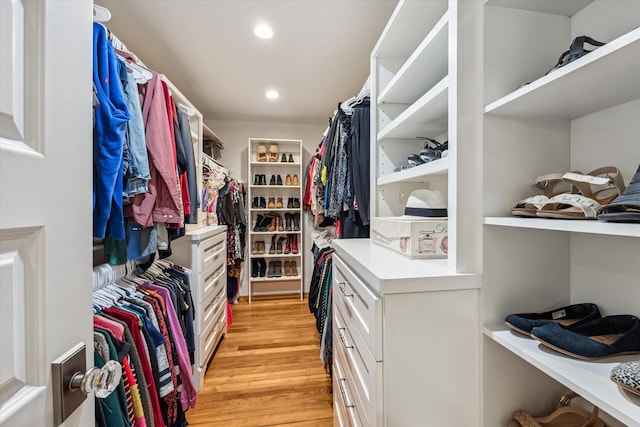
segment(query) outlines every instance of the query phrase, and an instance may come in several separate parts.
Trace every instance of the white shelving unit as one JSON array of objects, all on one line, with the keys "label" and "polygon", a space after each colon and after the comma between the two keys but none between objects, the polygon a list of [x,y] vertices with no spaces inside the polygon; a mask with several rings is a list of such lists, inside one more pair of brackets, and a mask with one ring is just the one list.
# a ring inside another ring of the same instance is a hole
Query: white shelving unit
[{"label": "white shelving unit", "polygon": [[[301,205],[302,201],[302,140],[258,138],[249,138],[248,147],[248,176],[251,181],[248,186],[249,226],[249,261],[250,273],[248,279],[248,295],[250,304],[254,293],[284,293],[299,292],[301,300],[304,296],[303,263],[302,255],[303,251],[303,222]],[[299,230],[271,231],[255,231],[257,219],[269,214],[279,215],[283,222],[286,214],[298,215]],[[274,237],[276,244],[279,238],[287,239],[289,235],[297,240],[298,252],[268,254]],[[291,263],[295,262],[295,275],[285,276],[284,262]],[[278,146],[278,155],[276,161],[268,161],[270,145]],[[252,254],[252,250],[257,241],[264,241],[264,254]],[[277,276],[269,275],[269,267],[280,262],[281,274]],[[261,146],[266,148],[267,161],[258,161],[258,150]],[[269,198],[273,198],[274,204],[280,197],[283,204],[280,208],[268,206]],[[267,270],[263,274],[259,274],[258,261],[264,261]],[[282,185],[270,185],[272,177],[281,177]],[[265,175],[265,184],[256,184],[256,175]],[[298,207],[288,207],[289,198],[298,200]],[[287,174],[292,178],[291,185],[286,185]],[[265,207],[260,207],[259,198],[265,199]],[[294,174],[298,180],[298,184],[293,184]],[[282,153],[286,154],[286,161],[282,161]],[[254,204],[254,198],[258,198],[258,205]],[[288,162],[290,155],[293,162]]]},{"label": "white shelving unit", "polygon": [[[483,10],[484,42],[483,54],[484,100],[482,171],[483,236],[482,341],[482,426],[506,425],[515,410],[522,409],[534,415],[549,414],[555,407],[558,397],[571,389],[586,399],[586,409],[596,404],[607,427],[640,426],[640,399],[621,390],[609,378],[610,370],[622,361],[637,360],[637,356],[623,356],[594,361],[577,360],[548,349],[532,339],[507,330],[503,320],[510,313],[541,312],[579,302],[595,302],[603,315],[624,314],[640,315],[640,225],[589,221],[512,217],[509,208],[519,200],[538,193],[531,184],[536,176],[548,173],[579,170],[585,173],[603,166],[618,166],[627,184],[640,164],[640,79],[640,3],[614,0],[534,2],[503,0],[487,0]],[[585,34],[607,44],[563,67],[545,75],[575,37]],[[535,48],[531,48],[531,34],[535,34]]]},{"label": "white shelving unit", "polygon": [[[481,96],[481,66],[482,29],[479,24],[483,8],[482,1],[435,0],[431,1],[400,1],[371,55],[371,126],[372,217],[402,216],[407,198],[414,189],[439,190],[448,202],[448,259],[411,260],[365,239],[340,239],[333,242],[336,253],[334,264],[334,320],[354,342],[373,337],[385,350],[369,345],[370,356],[357,344],[359,358],[342,341],[335,344],[338,382],[345,391],[333,389],[338,424],[351,417],[368,426],[457,425],[477,425],[480,418],[480,331],[479,318],[482,216],[478,196],[480,192],[480,140],[483,109]],[[448,141],[449,157],[395,172],[396,168],[406,164],[408,155],[419,153],[424,146],[423,137],[433,138],[441,142]],[[464,411],[459,410],[460,396],[464,396]]]}]

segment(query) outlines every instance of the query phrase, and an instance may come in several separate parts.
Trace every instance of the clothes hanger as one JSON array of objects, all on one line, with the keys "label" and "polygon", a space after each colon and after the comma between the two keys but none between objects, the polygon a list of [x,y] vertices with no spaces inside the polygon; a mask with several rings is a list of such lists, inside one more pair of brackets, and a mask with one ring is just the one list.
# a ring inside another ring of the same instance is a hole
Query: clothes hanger
[{"label": "clothes hanger", "polygon": [[93,21],[96,22],[106,22],[110,21],[111,17],[111,13],[110,12],[107,8],[93,4]]},{"label": "clothes hanger", "polygon": [[128,58],[126,58],[119,54],[116,54],[127,66],[132,72],[135,79],[137,83],[142,84],[146,83],[153,78],[153,73],[149,70],[143,67],[132,61]]}]

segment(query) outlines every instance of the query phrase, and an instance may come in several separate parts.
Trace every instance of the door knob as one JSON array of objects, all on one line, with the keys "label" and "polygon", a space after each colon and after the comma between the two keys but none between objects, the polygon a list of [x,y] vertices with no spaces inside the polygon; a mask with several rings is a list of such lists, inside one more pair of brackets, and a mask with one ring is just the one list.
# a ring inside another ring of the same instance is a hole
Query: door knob
[{"label": "door knob", "polygon": [[54,418],[54,426],[59,426],[79,407],[86,398],[87,394],[94,392],[96,397],[104,398],[110,395],[119,385],[122,374],[122,368],[119,362],[111,360],[107,361],[104,366],[100,368],[94,367],[87,369],[85,344],[80,342],[52,363],[52,375]]},{"label": "door knob", "polygon": [[77,372],[73,374],[67,387],[71,390],[78,389],[84,394],[88,394],[94,392],[96,397],[101,398],[105,398],[111,394],[119,385],[122,374],[122,367],[120,363],[113,360],[108,360],[102,368],[93,367],[88,369],[85,373]]}]

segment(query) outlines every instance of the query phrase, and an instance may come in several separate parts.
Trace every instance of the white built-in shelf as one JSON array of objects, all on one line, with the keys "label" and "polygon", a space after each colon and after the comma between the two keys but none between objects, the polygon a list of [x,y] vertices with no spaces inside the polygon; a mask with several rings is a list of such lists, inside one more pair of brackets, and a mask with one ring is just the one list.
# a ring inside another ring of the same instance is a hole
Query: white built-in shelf
[{"label": "white built-in shelf", "polygon": [[603,222],[595,220],[570,220],[539,218],[523,218],[522,217],[485,217],[483,224],[499,226],[549,230],[605,235],[635,237],[640,237],[640,224]]},{"label": "white built-in shelf", "polygon": [[378,57],[397,58],[401,57],[406,59],[411,54],[424,38],[430,28],[433,28],[437,21],[447,10],[448,6],[448,2],[443,0],[421,1],[408,1],[402,0],[389,20],[378,41],[372,52],[372,56]]},{"label": "white built-in shelf", "polygon": [[218,141],[221,142],[220,138],[205,124],[203,123],[202,127],[203,129],[203,136],[206,136]]},{"label": "white built-in shelf", "polygon": [[627,425],[632,426],[637,426],[640,419],[640,398],[619,389],[617,385],[610,380],[609,376],[612,368],[625,361],[637,360],[637,356],[622,356],[594,361],[587,361],[579,360],[566,356],[547,348],[537,341],[526,336],[508,330],[503,325],[490,328],[484,328],[484,334],[554,379],[567,387]]},{"label": "white built-in shelf", "polygon": [[261,212],[259,211],[268,212],[297,212],[301,211],[301,208],[252,208],[252,211]]},{"label": "white built-in shelf", "polygon": [[411,104],[448,74],[448,30],[449,14],[445,13],[432,30],[396,74],[386,87],[381,92],[377,100],[378,104],[388,103]]},{"label": "white built-in shelf", "polygon": [[291,281],[295,280],[299,281],[302,277],[298,274],[297,276],[285,276],[284,274],[280,277],[251,277],[251,281],[255,283],[258,282],[264,282],[285,281]]},{"label": "white built-in shelf", "polygon": [[299,230],[297,231],[272,231],[260,232],[250,231],[250,234],[255,235],[266,235],[279,234],[283,235],[292,234],[299,234],[302,232]]},{"label": "white built-in shelf", "polygon": [[480,275],[457,273],[450,270],[447,259],[409,259],[398,253],[374,243],[371,239],[335,239],[332,244],[337,253],[346,264],[360,275],[368,285],[381,294],[436,291],[480,288]]},{"label": "white built-in shelf", "polygon": [[594,0],[551,1],[529,0],[486,0],[486,4],[508,8],[518,9],[541,13],[557,15],[571,17],[594,1]]},{"label": "white built-in shelf", "polygon": [[485,113],[499,116],[526,119],[561,119],[570,120],[617,105],[640,98],[640,33],[640,27],[629,32],[571,63],[532,82],[485,107]]},{"label": "white built-in shelf", "polygon": [[[447,76],[438,83],[384,128],[380,130],[377,137],[378,141],[385,139],[399,138],[434,137],[448,130],[448,96],[449,78]],[[383,110],[385,107],[379,107]]]},{"label": "white built-in shelf", "polygon": [[254,189],[265,188],[300,188],[300,186],[298,185],[253,185],[252,183],[251,187]]},{"label": "white built-in shelf", "polygon": [[298,258],[302,256],[300,252],[296,254],[291,253],[287,254],[282,253],[280,254],[267,254],[269,253],[261,254],[250,254],[250,258]]},{"label": "white built-in shelf", "polygon": [[250,164],[252,166],[267,166],[271,167],[276,166],[283,166],[281,167],[290,166],[300,166],[299,162],[265,162],[252,161]]},{"label": "white built-in shelf", "polygon": [[408,182],[415,183],[425,183],[440,180],[448,175],[449,167],[449,157],[440,159],[397,172],[395,172],[379,177],[376,185],[381,186],[396,183]]}]

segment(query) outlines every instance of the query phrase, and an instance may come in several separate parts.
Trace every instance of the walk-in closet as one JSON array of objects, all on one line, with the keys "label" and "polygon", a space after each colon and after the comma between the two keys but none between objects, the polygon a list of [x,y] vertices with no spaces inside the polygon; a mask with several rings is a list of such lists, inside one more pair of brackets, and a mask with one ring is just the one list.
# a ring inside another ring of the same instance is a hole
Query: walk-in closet
[{"label": "walk-in closet", "polygon": [[0,0],[0,427],[253,427],[276,426],[355,427],[640,427],[640,0]]}]

